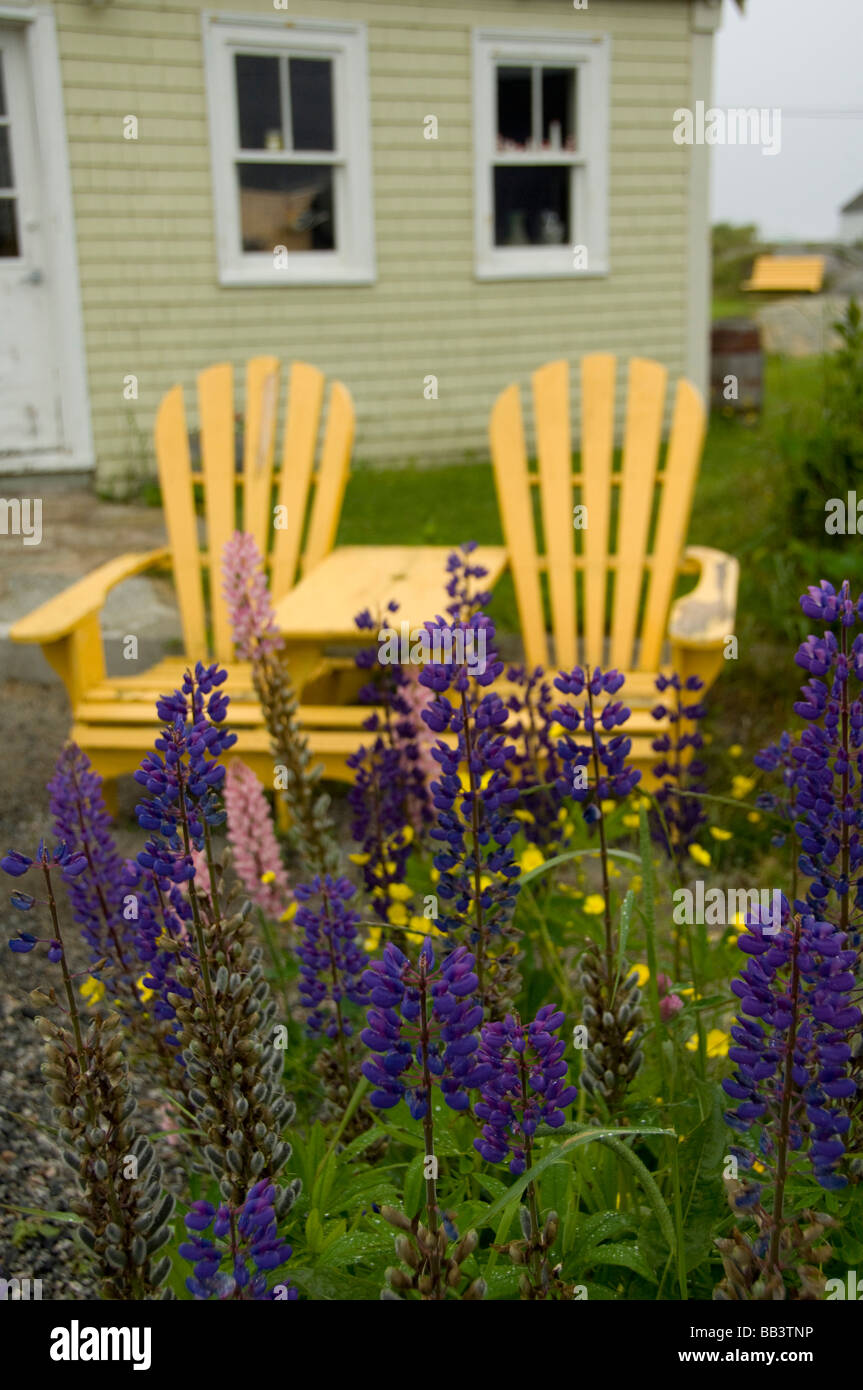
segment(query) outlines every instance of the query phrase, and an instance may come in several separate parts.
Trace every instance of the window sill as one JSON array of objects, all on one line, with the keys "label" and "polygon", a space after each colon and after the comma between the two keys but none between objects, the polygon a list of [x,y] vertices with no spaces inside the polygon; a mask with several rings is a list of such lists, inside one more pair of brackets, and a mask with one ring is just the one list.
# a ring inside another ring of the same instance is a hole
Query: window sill
[{"label": "window sill", "polygon": [[342,267],[329,269],[319,268],[310,269],[300,273],[291,269],[290,262],[288,268],[264,270],[258,267],[238,267],[219,270],[219,284],[225,288],[260,287],[298,288],[329,285],[345,287],[371,285],[377,283],[375,270],[353,270]]},{"label": "window sill", "polygon": [[561,264],[553,265],[548,262],[532,265],[525,261],[517,262],[488,260],[480,262],[475,266],[475,279],[482,281],[507,280],[535,280],[539,279],[560,280],[581,280],[607,277],[610,272],[608,261],[600,262],[588,269],[575,269]]}]

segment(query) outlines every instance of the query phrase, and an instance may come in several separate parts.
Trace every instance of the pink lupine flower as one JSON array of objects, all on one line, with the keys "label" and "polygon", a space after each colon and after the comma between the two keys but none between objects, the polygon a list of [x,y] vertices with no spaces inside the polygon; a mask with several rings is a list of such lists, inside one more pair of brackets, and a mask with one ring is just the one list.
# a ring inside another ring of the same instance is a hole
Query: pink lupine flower
[{"label": "pink lupine flower", "polygon": [[254,539],[249,533],[237,531],[224,546],[222,559],[223,595],[228,606],[233,633],[236,656],[242,660],[251,660],[254,655],[265,656],[279,649],[284,644],[276,626],[270,592],[262,558]]},{"label": "pink lupine flower", "polygon": [[193,883],[196,890],[205,895],[209,896],[211,889],[211,883],[207,858],[205,852],[197,850],[193,847],[191,853],[195,873]]},{"label": "pink lupine flower", "polygon": [[675,994],[668,994],[660,1000],[660,1016],[663,1022],[667,1022],[683,1008],[683,1000]]},{"label": "pink lupine flower", "polygon": [[252,770],[240,760],[233,760],[228,768],[225,781],[224,798],[227,815],[227,836],[233,857],[233,867],[252,901],[269,916],[281,918],[289,906],[289,888],[264,791]]}]

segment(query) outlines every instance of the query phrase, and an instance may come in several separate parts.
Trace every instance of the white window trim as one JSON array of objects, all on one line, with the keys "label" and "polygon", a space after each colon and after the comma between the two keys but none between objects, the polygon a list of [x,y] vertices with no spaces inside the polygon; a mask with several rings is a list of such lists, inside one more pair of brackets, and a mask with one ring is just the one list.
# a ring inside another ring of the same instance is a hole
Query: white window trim
[{"label": "white window trim", "polygon": [[[362,24],[204,13],[202,17],[219,278],[223,286],[367,285],[376,280],[366,26]],[[283,51],[316,53],[333,58],[333,93],[339,175],[336,202],[336,251],[289,252],[286,266],[277,269],[272,252],[244,253],[241,249],[239,199],[234,171],[235,133],[232,53],[239,47],[274,54]]]},{"label": "white window trim", "polygon": [[[475,168],[475,272],[478,279],[587,278],[609,274],[608,233],[609,103],[610,42],[607,36],[503,29],[474,29],[473,34],[474,140]],[[494,244],[493,170],[495,162],[511,162],[497,153],[495,68],[501,59],[514,65],[534,62],[560,66],[571,63],[578,68],[576,130],[584,133],[584,142],[574,155],[537,152],[529,157],[530,164],[572,162],[575,172],[575,215],[569,243],[563,246],[503,248]],[[573,247],[587,247],[587,268],[576,268]]]}]

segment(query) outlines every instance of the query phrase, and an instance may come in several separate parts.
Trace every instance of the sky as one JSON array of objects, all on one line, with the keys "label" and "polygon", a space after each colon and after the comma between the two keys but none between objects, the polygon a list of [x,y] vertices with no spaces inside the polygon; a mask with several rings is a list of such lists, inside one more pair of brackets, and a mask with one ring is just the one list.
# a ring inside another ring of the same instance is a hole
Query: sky
[{"label": "sky", "polygon": [[743,17],[732,0],[724,0],[722,25],[715,38],[713,107],[780,108],[781,146],[774,156],[751,146],[714,145],[712,152],[711,218],[715,222],[756,223],[764,240],[817,240],[837,237],[839,207],[863,190],[863,0],[747,0]]}]

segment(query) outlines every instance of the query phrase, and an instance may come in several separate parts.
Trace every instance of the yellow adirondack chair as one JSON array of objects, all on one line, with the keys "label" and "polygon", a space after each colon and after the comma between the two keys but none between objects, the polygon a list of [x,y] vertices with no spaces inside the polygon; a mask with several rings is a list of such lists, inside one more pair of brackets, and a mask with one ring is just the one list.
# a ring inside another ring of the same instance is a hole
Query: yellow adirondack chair
[{"label": "yellow adirondack chair", "polygon": [[[721,668],[726,637],[733,635],[739,567],[735,559],[709,547],[684,547],[706,423],[703,401],[694,386],[682,378],[677,385],[670,435],[661,469],[660,462],[667,371],[659,362],[634,358],[629,364],[621,466],[614,469],[615,356],[597,353],[581,360],[580,468],[574,472],[574,444],[570,421],[570,364],[564,360],[547,363],[532,375],[536,468],[530,466],[519,386],[513,383],[497,399],[490,418],[490,442],[498,501],[514,582],[527,666],[569,670],[576,664],[618,668],[627,676],[623,694],[634,713],[625,730],[633,739],[633,760],[646,772],[656,757],[649,743],[667,727],[649,715],[659,698],[653,685],[659,670],[700,677],[709,687]],[[700,576],[693,590],[673,603],[676,579],[681,572]],[[551,633],[547,633],[546,606],[550,609]]]},{"label": "yellow adirondack chair", "polygon": [[[228,665],[232,727],[238,731],[237,752],[254,766],[267,785],[272,785],[272,760],[259,706],[253,696],[249,665],[234,661],[229,618],[222,594],[221,557],[224,544],[238,525],[251,533],[268,561],[272,594],[276,601],[332,550],[347,479],[355,425],[353,400],[342,382],[332,382],[323,429],[324,376],[317,368],[298,361],[291,365],[280,467],[274,471],[280,364],[274,356],[251,358],[246,367],[242,472],[238,472],[235,451],[234,374],[231,364],[212,365],[197,376],[197,397],[201,462],[193,467],[182,386],[174,386],[163,398],[156,417],[155,442],[169,547],[112,559],[15,624],[9,634],[14,641],[41,644],[46,658],[65,683],[74,715],[70,736],[83,748],[107,782],[136,768],[153,740],[156,696],[176,688],[188,663],[209,657]],[[149,568],[172,566],[186,652],[137,675],[107,677],[99,614],[112,587]],[[345,757],[358,747],[366,711],[313,705],[300,709],[313,751],[329,775],[343,775]],[[286,508],[287,527],[274,528],[274,503]],[[203,493],[204,527],[196,514],[195,489]],[[317,469],[314,461],[320,434],[321,440]]]}]

